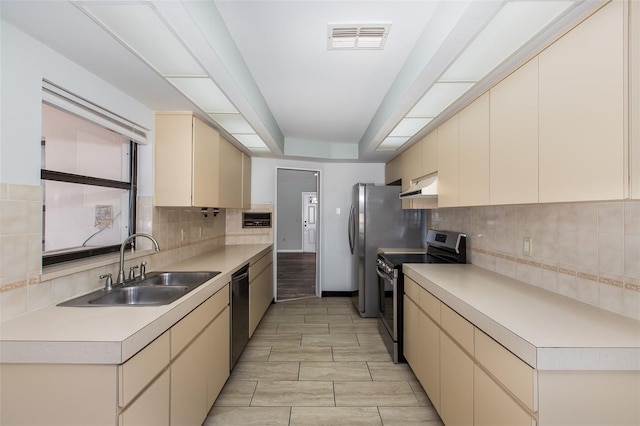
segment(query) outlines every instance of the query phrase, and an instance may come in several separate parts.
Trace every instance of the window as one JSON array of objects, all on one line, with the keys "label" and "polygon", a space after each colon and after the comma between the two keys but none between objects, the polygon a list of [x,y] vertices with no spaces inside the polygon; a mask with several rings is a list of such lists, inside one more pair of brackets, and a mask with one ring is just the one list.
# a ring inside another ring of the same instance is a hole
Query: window
[{"label": "window", "polygon": [[135,230],[137,163],[137,145],[131,138],[90,119],[92,111],[79,114],[61,106],[59,102],[50,102],[46,88],[43,92],[42,119],[42,154],[41,175],[43,191],[43,266],[118,251],[122,241]]}]

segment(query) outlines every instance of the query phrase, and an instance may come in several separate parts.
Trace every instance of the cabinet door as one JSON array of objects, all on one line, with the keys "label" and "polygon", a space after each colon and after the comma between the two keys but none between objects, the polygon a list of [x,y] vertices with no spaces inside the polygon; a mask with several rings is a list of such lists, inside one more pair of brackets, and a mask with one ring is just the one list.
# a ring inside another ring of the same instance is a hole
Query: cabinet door
[{"label": "cabinet door", "polygon": [[448,336],[442,331],[440,337],[440,357],[441,387],[440,414],[443,421],[447,426],[464,425],[473,425],[473,372],[474,364],[471,358]]},{"label": "cabinet door", "polygon": [[459,114],[459,197],[459,206],[489,205],[489,94],[485,93],[462,110]]},{"label": "cabinet door", "polygon": [[419,374],[420,369],[419,360],[419,336],[418,332],[419,322],[419,310],[415,302],[405,294],[404,297],[404,309],[403,318],[404,324],[403,328],[404,334],[404,347],[403,349],[406,360],[416,376],[420,379]]},{"label": "cabinet door", "polygon": [[422,148],[422,175],[424,176],[432,174],[438,171],[438,131],[433,131],[430,133],[421,140]]},{"label": "cabinet door", "polygon": [[155,157],[154,178],[154,201],[156,206],[190,206],[192,201],[191,185],[192,181],[192,154],[193,118],[191,114],[164,114],[158,113],[155,117],[155,140],[154,153]]},{"label": "cabinet door", "polygon": [[264,314],[270,305],[273,299],[273,264],[271,261],[267,267],[254,278],[253,277],[249,287],[249,316],[249,334],[251,337],[259,324]]},{"label": "cabinet door", "polygon": [[459,115],[456,115],[450,119],[438,128],[438,207],[455,207],[459,205],[459,187],[460,183],[459,174]]},{"label": "cabinet door", "polygon": [[429,317],[424,312],[420,311],[418,321],[418,328],[419,342],[418,351],[420,358],[419,380],[434,406],[440,412],[440,329],[436,323]]},{"label": "cabinet door", "polygon": [[242,153],[242,208],[251,208],[251,175],[252,177],[251,168],[251,157],[244,153]]},{"label": "cabinet door", "polygon": [[208,411],[207,400],[207,376],[204,372],[205,366],[210,360],[207,352],[208,348],[207,341],[201,335],[190,344],[174,361],[171,366],[171,412],[171,425],[197,425],[202,424]]},{"label": "cabinet door", "polygon": [[622,199],[625,195],[625,156],[624,127],[625,115],[624,104],[625,92],[624,73],[624,2],[613,0],[585,21],[569,32],[539,55],[540,133],[540,202],[555,202]]},{"label": "cabinet door", "polygon": [[170,374],[168,369],[139,397],[124,411],[119,415],[119,426],[141,426],[143,425],[156,426],[170,425],[170,415],[169,411],[170,401]]},{"label": "cabinet door", "polygon": [[206,377],[207,410],[209,410],[214,403],[229,376],[230,370],[230,310],[227,306],[204,331],[202,337],[206,343],[208,355],[206,359],[205,373]]},{"label": "cabinet door", "polygon": [[219,135],[215,130],[197,118],[193,117],[193,172],[192,179],[193,183],[192,196],[192,205],[200,207],[219,207],[219,194],[218,189],[221,183],[218,176],[219,160]]},{"label": "cabinet door", "polygon": [[401,156],[398,156],[389,162],[385,164],[385,184],[390,184],[396,182],[402,178],[401,173],[401,169],[400,164],[401,160]]},{"label": "cabinet door", "polygon": [[220,194],[219,207],[234,208],[242,208],[242,179],[243,175],[242,164],[242,153],[229,142],[223,138],[220,138],[219,156],[220,160]]},{"label": "cabinet door", "polygon": [[480,368],[476,365],[474,369],[473,389],[474,399],[473,422],[474,426],[533,426],[535,422],[524,409],[520,406],[500,387]]},{"label": "cabinet door", "polygon": [[534,58],[490,90],[490,204],[517,204],[538,202],[538,58]]}]

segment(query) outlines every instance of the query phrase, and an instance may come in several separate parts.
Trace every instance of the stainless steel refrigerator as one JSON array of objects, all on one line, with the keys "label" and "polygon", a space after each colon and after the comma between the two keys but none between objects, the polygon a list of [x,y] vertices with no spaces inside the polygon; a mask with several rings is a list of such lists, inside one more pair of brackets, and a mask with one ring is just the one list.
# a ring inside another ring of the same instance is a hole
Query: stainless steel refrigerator
[{"label": "stainless steel refrigerator", "polygon": [[353,199],[349,218],[348,235],[353,264],[352,275],[353,302],[362,317],[379,317],[379,300],[378,277],[376,271],[376,263],[378,248],[410,247],[415,248],[421,247],[425,228],[424,219],[425,215],[419,210],[402,210],[399,196],[400,186],[381,186],[360,183],[353,186]]}]

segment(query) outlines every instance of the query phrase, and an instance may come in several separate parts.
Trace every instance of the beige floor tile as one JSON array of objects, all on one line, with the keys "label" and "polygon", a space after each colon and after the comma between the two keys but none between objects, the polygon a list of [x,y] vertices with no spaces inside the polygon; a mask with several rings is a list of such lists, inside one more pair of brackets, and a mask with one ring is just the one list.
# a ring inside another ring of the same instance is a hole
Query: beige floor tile
[{"label": "beige floor tile", "polygon": [[352,324],[353,322],[350,315],[305,315],[305,323],[310,324]]},{"label": "beige floor tile", "polygon": [[235,380],[297,380],[299,372],[299,362],[238,362],[231,373],[231,378]]},{"label": "beige floor tile", "polygon": [[265,315],[261,321],[266,324],[271,324],[275,323],[280,324],[305,324],[305,315],[285,315],[276,314],[272,315]]},{"label": "beige floor tile", "polygon": [[295,334],[270,334],[254,335],[249,341],[247,347],[262,346],[289,346],[298,347],[301,345],[301,341],[302,335],[299,333]]},{"label": "beige floor tile", "polygon": [[278,324],[274,323],[270,324],[265,324],[261,323],[256,329],[253,334],[253,336],[267,334],[274,334],[277,332]]},{"label": "beige floor tile", "polygon": [[407,381],[372,381],[370,382],[334,382],[336,406],[401,406],[405,407],[414,406],[419,406],[419,402],[415,396],[413,390]]},{"label": "beige floor tile", "polygon": [[307,306],[315,306],[319,305],[328,306],[344,306],[348,307],[353,305],[350,298],[342,298],[326,297],[324,298],[311,298],[307,299]]},{"label": "beige floor tile", "polygon": [[404,363],[396,364],[391,361],[385,362],[380,362],[370,361],[368,365],[373,380],[403,380],[405,381],[416,380],[416,377],[408,365]]},{"label": "beige floor tile", "polygon": [[374,325],[378,328],[379,319],[377,318],[364,318],[357,314],[352,314],[351,316],[350,314],[353,323],[360,324],[369,324]]},{"label": "beige floor tile", "polygon": [[243,351],[238,361],[240,362],[261,361],[267,361],[271,350],[271,346],[247,346]]},{"label": "beige floor tile", "polygon": [[398,426],[413,425],[436,426],[444,426],[436,411],[431,407],[379,407],[379,413],[385,426]]},{"label": "beige floor tile", "polygon": [[381,345],[385,345],[379,333],[358,333],[357,335],[358,341],[361,346]]},{"label": "beige floor tile", "polygon": [[371,376],[368,368],[366,362],[301,362],[300,369],[299,380],[326,380],[337,381],[364,381],[371,380]]},{"label": "beige floor tile", "polygon": [[380,416],[376,407],[292,407],[290,425],[312,425],[317,426],[324,425],[328,426],[339,425],[358,425],[369,426],[382,425]]},{"label": "beige floor tile", "polygon": [[218,406],[248,407],[250,404],[254,394],[257,385],[257,381],[250,381],[229,379],[215,402],[215,406]]},{"label": "beige floor tile", "polygon": [[333,387],[333,383],[329,381],[324,382],[316,381],[259,381],[250,406],[335,406]]},{"label": "beige floor tile", "polygon": [[285,426],[289,424],[290,416],[290,407],[214,407],[209,414],[203,426],[223,425],[228,426]]},{"label": "beige floor tile", "polygon": [[331,305],[327,306],[328,315],[358,315],[357,311],[356,310],[353,306],[332,306]]},{"label": "beige floor tile", "polygon": [[290,347],[273,346],[269,358],[269,362],[278,361],[333,361],[332,352],[331,347],[307,346],[303,346],[296,348]]},{"label": "beige floor tile", "polygon": [[327,307],[315,307],[289,306],[284,308],[283,315],[328,315]]},{"label": "beige floor tile", "polygon": [[274,314],[283,315],[286,308],[285,306],[275,305],[271,305],[268,309],[265,315],[269,315]]},{"label": "beige floor tile", "polygon": [[279,324],[277,334],[298,334],[303,333],[318,334],[329,333],[329,324]]},{"label": "beige floor tile", "polygon": [[303,334],[301,344],[303,346],[359,346],[358,340],[355,334]]},{"label": "beige floor tile", "polygon": [[391,356],[384,346],[361,346],[357,347],[333,347],[333,361],[391,361]]},{"label": "beige floor tile", "polygon": [[373,334],[379,334],[377,324],[369,323],[364,324],[330,324],[329,327],[330,333],[349,333],[366,334],[364,333]]}]

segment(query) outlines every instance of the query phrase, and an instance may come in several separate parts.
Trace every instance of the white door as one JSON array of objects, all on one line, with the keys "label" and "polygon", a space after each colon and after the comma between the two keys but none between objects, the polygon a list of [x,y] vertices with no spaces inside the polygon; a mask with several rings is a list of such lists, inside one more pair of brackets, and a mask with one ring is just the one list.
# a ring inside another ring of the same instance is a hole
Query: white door
[{"label": "white door", "polygon": [[317,238],[317,234],[316,230],[317,222],[318,201],[316,192],[302,192],[303,226],[303,252],[316,252]]}]

